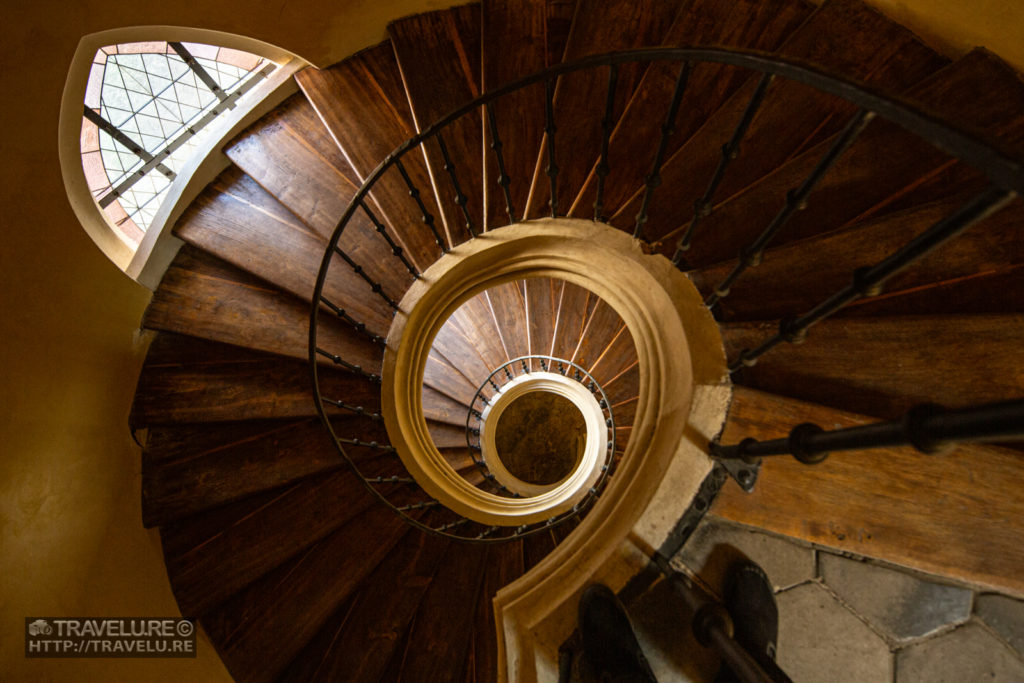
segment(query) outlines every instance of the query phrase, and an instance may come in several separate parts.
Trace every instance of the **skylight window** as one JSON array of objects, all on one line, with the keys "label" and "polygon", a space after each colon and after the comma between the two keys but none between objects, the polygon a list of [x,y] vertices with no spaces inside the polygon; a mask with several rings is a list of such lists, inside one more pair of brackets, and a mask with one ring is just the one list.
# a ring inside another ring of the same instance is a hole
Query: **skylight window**
[{"label": "skylight window", "polygon": [[81,138],[82,165],[91,195],[115,227],[116,234],[134,250],[142,239],[172,183],[196,147],[202,143],[205,128],[218,115],[235,107],[238,101],[277,66],[262,57],[237,50],[193,43],[163,42],[144,42],[105,46],[95,53],[86,90]]}]

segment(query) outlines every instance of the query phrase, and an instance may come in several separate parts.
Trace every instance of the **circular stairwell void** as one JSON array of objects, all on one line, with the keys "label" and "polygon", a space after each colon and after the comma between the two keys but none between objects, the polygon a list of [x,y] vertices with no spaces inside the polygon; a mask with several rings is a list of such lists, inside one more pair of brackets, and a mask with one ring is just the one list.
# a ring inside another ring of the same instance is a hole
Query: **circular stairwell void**
[{"label": "circular stairwell void", "polygon": [[[507,282],[531,278],[557,278],[593,292],[620,316],[636,349],[639,386],[629,444],[621,456],[620,471],[600,502],[627,493],[631,512],[621,520],[637,520],[675,460],[683,461],[691,487],[683,487],[674,508],[683,510],[711,465],[704,446],[682,448],[683,443],[702,440],[686,434],[695,386],[728,386],[721,339],[695,288],[664,258],[647,255],[631,237],[600,223],[568,219],[541,219],[494,230],[452,249],[429,268],[404,295],[389,333],[382,374],[382,407],[389,438],[407,471],[430,496],[463,517],[482,524],[508,527],[548,520],[573,504],[573,500],[585,493],[594,472],[580,463],[567,481],[553,486],[522,489],[532,495],[504,496],[474,485],[461,475],[433,441],[424,410],[424,376],[436,336],[455,311],[482,292]],[[726,406],[719,400],[709,421],[721,425]]]}]

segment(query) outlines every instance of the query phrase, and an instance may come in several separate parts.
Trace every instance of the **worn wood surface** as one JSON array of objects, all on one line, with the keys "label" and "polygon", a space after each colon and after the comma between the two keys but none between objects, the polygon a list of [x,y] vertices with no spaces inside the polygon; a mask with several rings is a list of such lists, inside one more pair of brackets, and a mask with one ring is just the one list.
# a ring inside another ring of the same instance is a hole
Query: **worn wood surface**
[{"label": "worn wood surface", "polygon": [[[716,515],[842,551],[850,552],[1024,597],[1024,582],[1018,569],[1024,563],[1023,524],[1024,502],[1016,494],[1024,464],[1019,452],[983,445],[962,445],[947,455],[925,456],[910,448],[892,448],[832,454],[824,463],[808,467],[789,457],[765,458],[755,491],[748,495],[729,482],[710,510]],[[873,420],[864,417],[737,386],[723,439],[728,444],[743,438],[777,438],[797,424],[808,421],[830,428],[856,426]]]},{"label": "worn wood surface", "polygon": [[[962,407],[1024,396],[1024,316],[1018,314],[965,316],[920,316],[897,318],[841,318],[827,320],[813,327],[803,345],[783,344],[764,355],[753,368],[748,368],[733,380],[750,387],[866,415],[895,419],[916,403],[932,402],[951,407]],[[721,326],[728,357],[734,359],[742,348],[752,346],[775,331],[775,324],[738,323]]]},{"label": "worn wood surface", "polygon": [[[140,375],[129,421],[133,428],[160,424],[217,422],[254,419],[310,417],[316,415],[307,362],[169,333],[161,333],[151,346]],[[364,378],[322,367],[320,377],[323,396],[365,407],[368,411],[379,412],[380,404],[379,388]]]},{"label": "worn wood surface", "polygon": [[524,571],[522,541],[514,541],[489,547],[487,568],[480,593],[473,629],[472,668],[473,680],[484,683],[497,680],[499,667],[504,667],[506,663],[498,661],[497,646],[497,627],[493,607],[493,598],[499,590],[521,576]]},{"label": "worn wood surface", "polygon": [[424,383],[434,389],[461,403],[468,405],[473,398],[477,387],[459,372],[453,362],[434,349],[428,356],[424,372]]},{"label": "worn wood surface", "polygon": [[[814,188],[805,209],[794,214],[772,242],[782,244],[839,228],[848,227],[863,218],[881,213],[893,199],[919,189],[956,160],[903,128],[883,120],[873,121]],[[911,89],[907,97],[954,124],[968,122],[996,131],[1019,117],[1024,109],[1024,85],[1016,74],[1008,74],[1002,64],[983,51],[974,51]],[[833,140],[826,140],[796,157],[720,206],[701,225],[706,235],[715,235],[697,242],[686,256],[691,264],[709,263],[734,255],[740,247],[753,241],[784,205],[787,191],[800,185],[830,148]],[[959,186],[945,187],[932,184],[932,196],[924,197],[918,192],[918,200],[936,201],[963,190]],[[991,86],[983,94],[974,86],[982,82]]]},{"label": "worn wood surface", "polygon": [[[684,4],[664,38],[664,45],[683,47],[727,47],[774,51],[786,37],[806,19],[814,7],[803,0],[777,0],[765,2],[758,0],[697,0]],[[673,62],[654,62],[649,67],[615,127],[609,142],[608,159],[609,172],[605,182],[604,209],[606,215],[613,215],[644,183],[645,176],[651,171],[654,156],[660,140],[656,127],[663,124],[678,76],[679,65]],[[665,149],[666,156],[674,154],[750,75],[746,70],[706,62],[691,70],[676,119],[669,123],[673,128]],[[597,182],[595,169],[591,170],[585,187],[576,198],[570,215],[585,218],[593,216]]]},{"label": "worn wood surface", "polygon": [[[142,512],[144,525],[151,528],[191,514],[253,494],[280,487],[308,476],[342,468],[346,465],[320,420],[315,419],[283,420],[182,426],[177,428],[159,428],[150,431],[142,462]],[[387,441],[383,426],[364,418],[354,416],[334,419],[335,432],[343,435],[356,434],[365,441]],[[167,457],[168,451],[178,451],[177,457]],[[185,443],[189,450],[183,454]]]},{"label": "worn wood surface", "polygon": [[[273,196],[325,240],[331,237],[361,181],[307,100],[297,94],[265,116],[230,144],[224,151],[236,164]],[[347,225],[338,245],[363,267],[371,277],[385,285],[394,296],[400,297],[411,280],[408,272],[394,267],[394,259],[385,241],[374,233],[374,227],[364,212],[357,212]],[[380,213],[372,203],[374,212]]]},{"label": "worn wood surface", "polygon": [[[913,34],[857,0],[830,0],[818,8],[775,52],[780,56],[814,64],[829,71],[893,92],[901,92],[948,63],[920,42]],[[849,103],[792,81],[775,79],[743,140],[741,154],[731,163],[714,197],[718,203],[753,183],[796,154],[839,131],[856,109]],[[687,225],[695,202],[704,192],[719,161],[721,145],[729,141],[760,77],[755,75],[732,95],[683,147],[665,161],[662,174],[663,188],[671,187],[675,192],[654,192],[645,231],[648,240],[655,241]],[[637,193],[612,219],[612,224],[630,226],[640,207],[642,193]],[[664,252],[674,248],[677,236],[664,240]]]},{"label": "worn wood surface", "polygon": [[[601,128],[608,77],[606,69],[586,69],[558,78],[554,100],[555,150],[554,165],[558,167],[557,187],[559,215],[566,214],[600,153]],[[661,44],[679,9],[676,2],[637,3],[626,0],[579,0],[565,50],[564,61],[571,61],[590,55]],[[546,143],[541,150],[533,182],[527,215],[531,218],[550,214],[550,182],[545,170],[549,163]],[[614,119],[620,116],[647,68],[647,64],[624,64],[619,70]],[[544,98],[538,105],[544,111]]]},{"label": "worn wood surface", "polygon": [[343,604],[384,559],[409,528],[404,521],[384,506],[374,505],[302,554],[276,570],[268,573],[205,616],[202,625],[211,638],[219,644],[219,651],[229,671],[238,680],[273,681],[323,626],[333,612]]},{"label": "worn wood surface", "polygon": [[580,344],[584,328],[591,313],[597,305],[599,298],[587,289],[562,280],[558,289],[554,336],[552,343],[552,356],[571,360]]},{"label": "worn wood surface", "polygon": [[[298,73],[295,78],[362,182],[383,159],[402,143],[415,135],[415,126],[391,44],[386,42],[357,54],[341,63],[325,70],[310,68]],[[392,234],[403,243],[407,256],[422,273],[440,254],[440,249],[421,217],[419,210],[397,169],[392,169],[383,176],[371,193],[381,213],[378,217],[386,222]],[[443,238],[444,226],[431,190],[430,179],[421,154],[406,154],[402,162],[427,209],[435,218],[435,225]]]},{"label": "worn wood surface", "polygon": [[[388,33],[397,58],[417,131],[421,131],[455,109],[477,98],[481,91],[481,8],[476,3],[449,9],[421,14],[395,21],[388,26]],[[466,206],[472,224],[479,232],[483,222],[482,153],[482,126],[479,112],[471,112],[448,126],[442,134],[461,190],[468,198]],[[439,207],[444,212],[449,244],[456,244],[471,238],[462,211],[455,202],[456,190],[445,167],[442,153],[436,141],[429,141],[423,148]]]},{"label": "worn wood surface", "polygon": [[[147,328],[194,336],[243,347],[298,358],[308,358],[309,306],[302,301],[202,251],[187,246],[181,249],[164,276],[147,309],[143,324]],[[317,345],[372,373],[380,373],[383,351],[366,336],[328,312],[319,319]],[[325,358],[320,362],[331,362]]]},{"label": "worn wood surface", "polygon": [[469,650],[469,634],[472,627],[487,560],[487,547],[478,545],[461,544],[447,553],[424,596],[414,619],[396,680],[420,681],[453,678],[463,671],[464,662]]},{"label": "worn wood surface", "polygon": [[449,319],[440,329],[434,339],[431,352],[447,360],[450,365],[456,368],[458,373],[474,387],[479,387],[488,377],[492,369],[484,360],[479,349],[468,341]]},{"label": "worn wood surface", "polygon": [[450,546],[448,541],[410,528],[383,562],[360,585],[352,603],[337,611],[308,645],[295,659],[279,680],[299,682],[312,681],[379,681],[403,636],[408,630],[424,594],[431,583],[437,568]]},{"label": "worn wood surface", "polygon": [[[783,245],[767,252],[762,263],[739,279],[719,305],[720,319],[732,321],[773,318],[805,312],[851,283],[854,269],[879,262],[967,202],[968,196],[954,195],[921,207],[890,214],[852,228]],[[895,305],[894,298],[916,294],[913,308],[907,308],[906,313],[978,313],[976,298],[959,301],[949,296],[950,290],[975,278],[1010,273],[1024,263],[1024,234],[1019,228],[1024,218],[1024,204],[1017,201],[1006,208],[969,229],[960,236],[940,247],[889,281],[883,290],[890,306]],[[691,273],[691,279],[706,296],[721,282],[735,264],[735,259]],[[1021,300],[1012,297],[995,297],[984,312],[994,312],[992,305],[1006,306],[1000,310],[1012,311]],[[852,313],[857,309],[872,310],[873,298],[856,301],[845,311]],[[923,297],[929,292],[934,298],[926,309]]]},{"label": "worn wood surface", "polygon": [[487,298],[481,293],[465,302],[456,310],[445,324],[453,329],[473,348],[477,349],[485,365],[492,371],[510,359],[503,342],[501,334]]},{"label": "worn wood surface", "polygon": [[515,281],[498,285],[487,290],[484,293],[493,314],[505,348],[510,358],[521,357],[530,353],[530,341],[525,298],[522,281]]}]

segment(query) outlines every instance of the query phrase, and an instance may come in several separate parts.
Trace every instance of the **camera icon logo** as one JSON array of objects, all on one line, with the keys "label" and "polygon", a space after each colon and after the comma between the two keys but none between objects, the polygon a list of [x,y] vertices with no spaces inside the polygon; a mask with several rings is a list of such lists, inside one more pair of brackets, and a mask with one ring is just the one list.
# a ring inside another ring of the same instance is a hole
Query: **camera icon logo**
[{"label": "camera icon logo", "polygon": [[53,628],[45,619],[38,619],[28,624],[28,631],[30,636],[51,635],[53,632]]}]

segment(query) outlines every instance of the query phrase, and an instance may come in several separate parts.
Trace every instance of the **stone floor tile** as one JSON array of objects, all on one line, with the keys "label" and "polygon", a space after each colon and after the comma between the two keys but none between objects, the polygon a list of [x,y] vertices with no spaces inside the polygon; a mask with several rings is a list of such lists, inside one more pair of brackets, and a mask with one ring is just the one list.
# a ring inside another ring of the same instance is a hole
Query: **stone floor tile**
[{"label": "stone floor tile", "polygon": [[896,654],[896,683],[960,683],[970,681],[1024,681],[1024,661],[1015,656],[1012,650],[977,623],[968,623],[946,634],[907,646]]},{"label": "stone floor tile", "polygon": [[1004,639],[1018,652],[1024,655],[1024,601],[1017,600],[996,594],[982,594],[977,597],[975,603],[975,614]]},{"label": "stone floor tile", "polygon": [[779,537],[737,525],[722,522],[708,515],[697,528],[676,558],[700,576],[714,589],[721,590],[724,577],[729,566],[736,560],[746,557],[760,566],[765,571],[777,591],[811,579],[815,576],[814,552],[810,547],[799,545]]},{"label": "stone floor tile", "polygon": [[964,622],[969,618],[973,594],[969,589],[930,582],[912,574],[827,553],[819,552],[818,564],[821,578],[850,608],[895,641],[900,642],[927,635],[945,626]]},{"label": "stone floor tile", "polygon": [[890,682],[893,674],[893,657],[886,642],[838,601],[823,587],[815,582],[785,591],[777,596],[780,618],[777,661],[783,670],[794,680],[802,683],[852,681],[860,683]]}]

